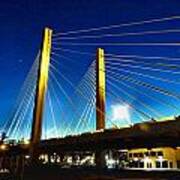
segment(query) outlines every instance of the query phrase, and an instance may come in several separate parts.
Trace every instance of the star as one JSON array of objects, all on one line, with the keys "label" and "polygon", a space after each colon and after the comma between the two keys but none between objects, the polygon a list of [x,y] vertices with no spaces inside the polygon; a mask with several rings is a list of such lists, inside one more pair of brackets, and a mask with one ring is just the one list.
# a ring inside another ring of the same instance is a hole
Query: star
[{"label": "star", "polygon": [[23,63],[23,61],[24,60],[20,59],[19,58],[18,63]]}]

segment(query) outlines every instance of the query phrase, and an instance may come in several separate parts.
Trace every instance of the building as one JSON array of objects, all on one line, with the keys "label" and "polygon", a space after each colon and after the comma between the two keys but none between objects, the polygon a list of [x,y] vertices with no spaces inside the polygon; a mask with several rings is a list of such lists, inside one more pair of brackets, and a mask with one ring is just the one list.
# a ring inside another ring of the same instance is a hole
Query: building
[{"label": "building", "polygon": [[173,169],[180,169],[180,147],[175,148],[167,147],[162,147],[164,148],[159,148],[145,149],[147,148],[141,149],[136,149],[128,150],[127,156],[130,168],[134,168],[153,169],[160,169],[164,168]]}]

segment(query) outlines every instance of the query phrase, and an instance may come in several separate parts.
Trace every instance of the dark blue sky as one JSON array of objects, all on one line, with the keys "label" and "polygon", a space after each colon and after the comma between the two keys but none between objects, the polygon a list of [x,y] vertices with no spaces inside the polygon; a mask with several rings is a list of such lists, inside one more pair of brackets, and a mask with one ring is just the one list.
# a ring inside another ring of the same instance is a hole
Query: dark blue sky
[{"label": "dark blue sky", "polygon": [[[130,22],[146,20],[150,19],[167,17],[175,15],[180,15],[180,1],[176,0],[153,0],[137,0],[139,1],[131,0],[103,0],[99,1],[95,0],[49,0],[26,0],[22,1],[18,0],[2,0],[0,3],[0,21],[1,25],[0,32],[0,98],[1,101],[0,106],[0,119],[2,121],[8,117],[8,113],[12,107],[22,83],[26,76],[28,71],[31,66],[40,46],[41,40],[42,29],[47,26],[52,28],[56,32],[64,32],[72,30],[84,29],[94,27],[98,27],[106,25],[118,24]],[[172,50],[171,48],[157,48],[155,52],[152,48],[132,48],[122,47],[117,50],[111,50],[113,47],[107,47],[108,52],[113,52],[115,53],[121,51],[122,54],[138,54],[150,56],[154,55],[178,57],[180,56],[180,49],[177,47]],[[70,48],[78,50],[95,52],[95,47],[92,48],[88,47],[65,47],[63,48]],[[175,40],[176,42],[180,40],[179,36],[169,36],[164,40]],[[155,27],[158,29],[162,29],[166,27],[166,25],[161,26],[146,27],[146,29],[142,28],[139,30],[148,30],[148,28],[152,29]],[[80,76],[84,73],[86,66],[84,68],[75,70]],[[153,39],[149,36],[146,40],[151,42]],[[176,28],[180,27],[180,23],[174,22],[174,25],[178,24]],[[133,32],[133,28],[128,28],[124,29]],[[168,23],[167,29],[172,27]],[[164,41],[163,36],[159,39]],[[90,61],[84,64],[90,64],[91,60]],[[128,40],[123,38],[124,42]],[[144,41],[144,39],[140,39],[140,41]]]}]

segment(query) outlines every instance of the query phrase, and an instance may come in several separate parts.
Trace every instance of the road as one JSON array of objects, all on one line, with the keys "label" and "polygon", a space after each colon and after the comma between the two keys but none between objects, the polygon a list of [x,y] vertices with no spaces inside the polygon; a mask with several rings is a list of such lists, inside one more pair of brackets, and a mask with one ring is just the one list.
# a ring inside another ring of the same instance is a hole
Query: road
[{"label": "road", "polygon": [[[102,170],[98,170],[94,168],[60,168],[56,166],[45,166],[43,167],[38,167],[30,169],[26,169],[23,176],[22,175],[22,180],[108,180],[129,179],[176,179],[180,179],[180,171],[152,171],[132,170],[114,170],[110,169]],[[5,177],[0,177],[1,180],[10,180],[21,179],[19,178],[11,177],[8,175]]]}]

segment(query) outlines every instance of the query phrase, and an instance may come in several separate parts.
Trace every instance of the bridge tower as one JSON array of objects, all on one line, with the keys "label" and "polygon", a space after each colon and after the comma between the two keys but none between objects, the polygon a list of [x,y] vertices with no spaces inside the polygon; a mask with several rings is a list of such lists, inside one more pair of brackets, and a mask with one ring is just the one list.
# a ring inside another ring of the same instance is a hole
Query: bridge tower
[{"label": "bridge tower", "polygon": [[96,70],[96,130],[104,129],[105,127],[105,70],[104,53],[104,49],[99,48],[97,49]]},{"label": "bridge tower", "polygon": [[[100,48],[97,49],[96,66],[96,130],[101,130],[105,129],[105,92],[106,88],[105,87],[105,68],[104,53],[104,49]],[[105,151],[102,149],[97,149],[97,150],[95,153],[95,161],[97,168],[104,168],[106,163],[105,162]]]},{"label": "bridge tower", "polygon": [[31,153],[32,159],[36,159],[38,154],[37,153],[37,149],[36,149],[40,142],[42,131],[42,123],[43,115],[44,103],[46,94],[48,79],[48,75],[50,59],[51,50],[52,30],[48,28],[45,28],[44,30],[43,39],[41,47],[40,63],[39,66],[37,83],[36,88],[35,105],[33,113],[33,121],[31,135]]}]

